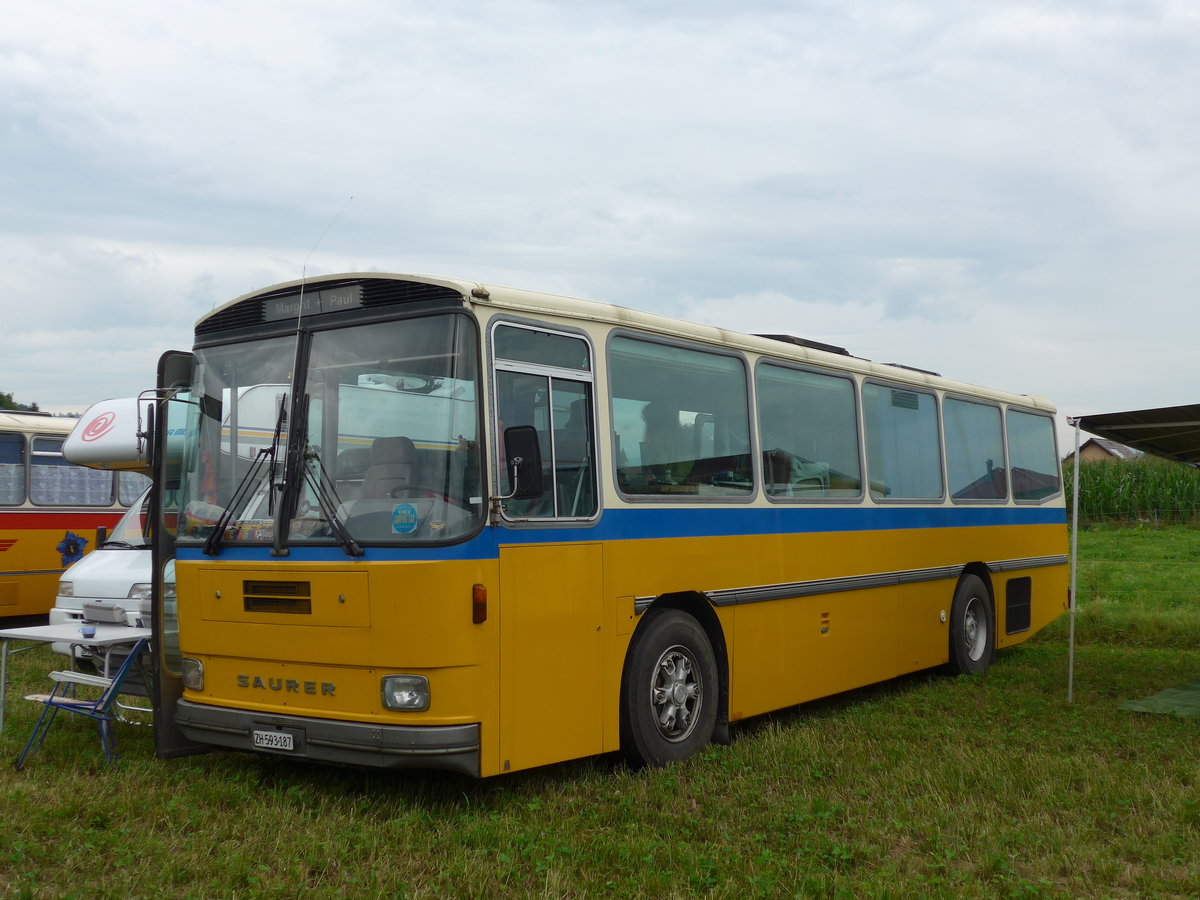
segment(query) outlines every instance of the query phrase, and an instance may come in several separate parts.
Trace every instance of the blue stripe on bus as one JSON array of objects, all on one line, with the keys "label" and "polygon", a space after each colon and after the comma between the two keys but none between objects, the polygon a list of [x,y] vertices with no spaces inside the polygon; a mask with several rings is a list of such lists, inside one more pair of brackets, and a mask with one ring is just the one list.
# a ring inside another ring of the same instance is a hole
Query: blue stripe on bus
[{"label": "blue stripe on bus", "polygon": [[[495,559],[501,544],[524,544],[734,536],[760,534],[854,532],[967,527],[1066,524],[1066,510],[1061,507],[913,507],[802,508],[782,507],[682,509],[678,508],[610,509],[591,527],[487,527],[469,542],[439,547],[366,547],[362,561]],[[293,544],[288,559],[296,561],[345,562],[348,558],[339,547],[309,547]],[[270,556],[269,547],[226,546],[221,549],[220,560],[245,562],[278,560]],[[199,546],[179,546],[179,559],[206,559]]]}]

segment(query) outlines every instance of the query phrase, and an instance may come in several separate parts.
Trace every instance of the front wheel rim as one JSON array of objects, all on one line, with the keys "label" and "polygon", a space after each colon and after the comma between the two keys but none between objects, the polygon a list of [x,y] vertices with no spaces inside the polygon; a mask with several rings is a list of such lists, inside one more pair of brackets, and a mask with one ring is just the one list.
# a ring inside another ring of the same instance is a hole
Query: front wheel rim
[{"label": "front wheel rim", "polygon": [[681,645],[675,645],[665,650],[656,662],[651,676],[650,693],[651,711],[658,731],[665,740],[674,743],[685,741],[695,728],[703,703],[703,681],[695,657],[689,649]]}]

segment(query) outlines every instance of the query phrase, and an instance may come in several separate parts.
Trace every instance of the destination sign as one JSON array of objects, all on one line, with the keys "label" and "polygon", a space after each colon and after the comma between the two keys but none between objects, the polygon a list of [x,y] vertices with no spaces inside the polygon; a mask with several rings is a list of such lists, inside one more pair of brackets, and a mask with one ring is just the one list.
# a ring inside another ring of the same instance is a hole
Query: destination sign
[{"label": "destination sign", "polygon": [[272,321],[331,312],[360,307],[362,303],[362,290],[360,285],[347,285],[339,287],[322,290],[306,290],[303,295],[303,310],[301,314],[301,294],[297,294],[269,299],[265,301],[265,317],[267,321]]}]

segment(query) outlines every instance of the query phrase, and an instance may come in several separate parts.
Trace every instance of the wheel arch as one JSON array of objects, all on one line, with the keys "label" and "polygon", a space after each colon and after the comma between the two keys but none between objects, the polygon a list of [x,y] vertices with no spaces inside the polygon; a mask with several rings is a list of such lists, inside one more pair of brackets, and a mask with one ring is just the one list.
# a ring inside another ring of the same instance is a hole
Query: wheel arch
[{"label": "wheel arch", "polygon": [[973,575],[979,578],[983,583],[988,592],[989,601],[992,607],[993,617],[996,612],[996,594],[991,571],[985,562],[975,561],[966,564],[959,576],[955,586],[956,590],[966,576]]},{"label": "wheel arch", "polygon": [[[711,602],[701,591],[683,591],[663,594],[656,598],[639,616],[633,635],[645,620],[648,613],[661,609],[674,609],[688,614],[698,622],[706,634],[715,658],[719,683],[717,717],[712,742],[726,745],[729,741],[729,697],[730,675],[728,648],[723,628]],[[627,676],[631,657],[627,649],[622,675],[623,682]]]}]

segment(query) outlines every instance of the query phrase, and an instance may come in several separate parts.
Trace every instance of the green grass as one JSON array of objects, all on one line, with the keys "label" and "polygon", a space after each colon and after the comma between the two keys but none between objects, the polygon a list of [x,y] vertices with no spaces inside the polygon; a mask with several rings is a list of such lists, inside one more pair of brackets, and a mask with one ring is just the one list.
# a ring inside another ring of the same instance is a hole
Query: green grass
[{"label": "green grass", "polygon": [[1200,618],[1200,531],[1183,527],[1156,528],[1142,525],[1132,527],[1094,526],[1081,532],[1077,587],[1079,639],[1087,641],[1158,648],[1196,648]]},{"label": "green grass", "polygon": [[[120,727],[124,761],[115,770],[104,767],[93,727],[83,722],[60,723],[25,772],[0,774],[0,897],[729,897],[979,897],[1200,897],[1200,721],[1121,711],[1118,704],[1200,676],[1200,581],[1188,560],[1200,558],[1200,532],[1180,527],[1158,531],[1095,529],[1082,534],[1074,703],[1066,704],[1067,655],[1065,618],[1023,646],[1002,653],[989,673],[956,679],[923,673],[760,718],[734,728],[734,742],[665,771],[631,772],[608,758],[582,761],[480,782],[438,773],[388,773],[312,766],[268,758],[222,753],[171,761],[155,760],[149,728]],[[17,656],[11,696],[41,686],[54,660],[42,649]],[[16,702],[0,744],[0,756],[13,760],[32,724],[33,705]]]}]

